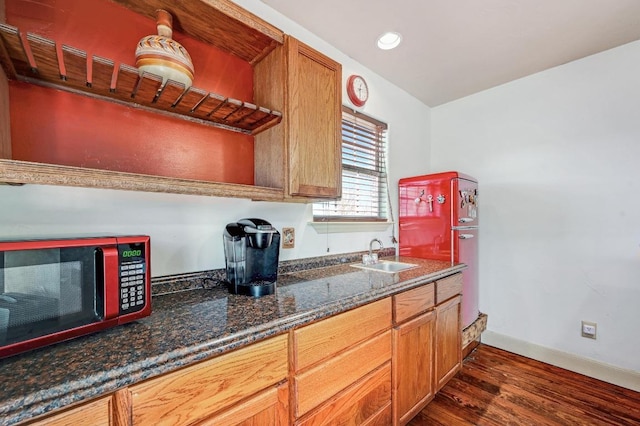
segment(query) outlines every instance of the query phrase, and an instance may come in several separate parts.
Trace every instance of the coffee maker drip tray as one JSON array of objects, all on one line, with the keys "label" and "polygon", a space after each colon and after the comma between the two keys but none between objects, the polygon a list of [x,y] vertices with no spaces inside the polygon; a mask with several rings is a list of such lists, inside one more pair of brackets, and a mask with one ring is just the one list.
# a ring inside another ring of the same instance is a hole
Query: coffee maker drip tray
[{"label": "coffee maker drip tray", "polygon": [[228,282],[227,285],[229,292],[233,294],[238,294],[251,296],[258,297],[274,294],[276,290],[276,282],[264,281],[255,281],[249,283],[235,284]]}]

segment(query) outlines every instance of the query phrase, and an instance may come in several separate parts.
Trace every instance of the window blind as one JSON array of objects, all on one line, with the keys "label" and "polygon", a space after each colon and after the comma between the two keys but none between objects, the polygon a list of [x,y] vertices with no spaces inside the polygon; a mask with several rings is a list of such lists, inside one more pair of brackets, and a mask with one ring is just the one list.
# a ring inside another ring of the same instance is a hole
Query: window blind
[{"label": "window blind", "polygon": [[387,125],[363,114],[349,109],[343,106],[342,111],[342,198],[338,200],[315,203],[313,209],[314,221],[387,221],[387,178],[386,173]]}]

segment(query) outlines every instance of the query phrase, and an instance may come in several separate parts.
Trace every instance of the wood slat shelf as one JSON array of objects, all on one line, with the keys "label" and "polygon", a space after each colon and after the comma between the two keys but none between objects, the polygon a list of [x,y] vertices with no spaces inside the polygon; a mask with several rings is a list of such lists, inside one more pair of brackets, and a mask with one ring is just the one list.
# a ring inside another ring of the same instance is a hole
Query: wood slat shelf
[{"label": "wood slat shelf", "polygon": [[145,72],[140,76],[137,68],[124,64],[116,67],[112,60],[93,55],[89,61],[85,52],[64,44],[58,49],[55,42],[31,33],[23,34],[16,27],[0,23],[0,62],[8,78],[60,89],[166,114],[179,118],[246,134],[255,135],[276,125],[282,120],[282,113],[193,87],[187,89],[180,83],[170,80],[162,87],[162,77]]}]

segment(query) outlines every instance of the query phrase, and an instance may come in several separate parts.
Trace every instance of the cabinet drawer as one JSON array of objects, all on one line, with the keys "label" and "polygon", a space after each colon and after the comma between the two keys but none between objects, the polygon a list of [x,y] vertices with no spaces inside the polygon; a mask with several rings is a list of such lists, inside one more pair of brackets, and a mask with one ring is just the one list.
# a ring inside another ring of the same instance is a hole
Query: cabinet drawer
[{"label": "cabinet drawer", "polygon": [[288,363],[287,335],[281,335],[223,355],[146,382],[131,387],[134,424],[147,425],[163,423],[170,424],[188,424],[205,418],[219,410],[229,406],[285,379],[288,373]]},{"label": "cabinet drawer", "polygon": [[311,426],[331,424],[345,425],[350,424],[364,424],[380,416],[381,412],[389,411],[389,420],[391,413],[391,363],[386,363],[383,367],[371,373],[356,384],[341,393],[334,399],[323,406],[312,415],[295,424],[301,426]]},{"label": "cabinet drawer", "polygon": [[288,385],[285,381],[285,383],[262,392],[246,401],[244,401],[233,407],[205,420],[196,424],[200,426],[243,425],[263,425],[284,426],[288,424]]},{"label": "cabinet drawer", "polygon": [[410,290],[404,292],[393,296],[393,302],[394,322],[397,324],[428,310],[434,306],[435,302],[435,283],[429,283],[429,284]]},{"label": "cabinet drawer", "polygon": [[391,298],[387,298],[380,301],[372,303],[301,328],[293,332],[294,358],[294,371],[298,372],[332,356],[382,331],[391,328]]},{"label": "cabinet drawer", "polygon": [[392,424],[392,405],[390,404],[381,410],[375,415],[367,420],[362,426],[387,426]]},{"label": "cabinet drawer", "polygon": [[391,359],[391,331],[389,330],[383,334],[373,338],[317,366],[306,372],[295,377],[296,404],[295,417],[300,417],[349,386],[353,384],[372,371]]},{"label": "cabinet drawer", "polygon": [[462,294],[462,288],[463,282],[462,277],[462,273],[458,273],[449,277],[436,281],[436,304],[439,304],[445,301],[458,294]]},{"label": "cabinet drawer", "polygon": [[56,426],[75,425],[98,426],[109,426],[111,417],[110,413],[111,403],[111,396],[100,398],[96,400],[57,414],[43,418],[29,424],[29,426]]}]

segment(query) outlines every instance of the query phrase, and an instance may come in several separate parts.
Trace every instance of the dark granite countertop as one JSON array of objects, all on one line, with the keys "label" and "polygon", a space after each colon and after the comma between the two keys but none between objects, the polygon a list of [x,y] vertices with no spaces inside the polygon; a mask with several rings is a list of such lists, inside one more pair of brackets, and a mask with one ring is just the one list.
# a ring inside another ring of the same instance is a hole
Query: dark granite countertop
[{"label": "dark granite countertop", "polygon": [[279,274],[276,294],[256,299],[250,297],[229,294],[225,287],[216,283],[200,288],[172,292],[153,296],[153,314],[139,321],[12,357],[0,360],[0,374],[2,381],[0,392],[0,424],[9,425],[75,403],[109,393],[142,380],[163,374],[175,369],[243,346],[288,330],[388,296],[401,291],[450,275],[463,269],[464,265],[451,266],[449,262],[408,258],[396,258],[401,261],[417,264],[415,268],[392,274],[364,270],[344,264],[290,272]]}]

